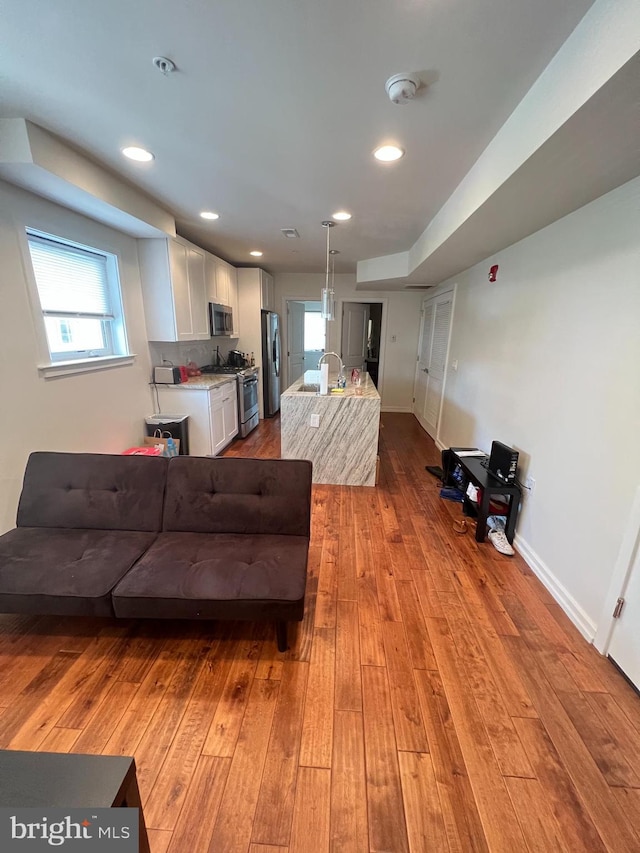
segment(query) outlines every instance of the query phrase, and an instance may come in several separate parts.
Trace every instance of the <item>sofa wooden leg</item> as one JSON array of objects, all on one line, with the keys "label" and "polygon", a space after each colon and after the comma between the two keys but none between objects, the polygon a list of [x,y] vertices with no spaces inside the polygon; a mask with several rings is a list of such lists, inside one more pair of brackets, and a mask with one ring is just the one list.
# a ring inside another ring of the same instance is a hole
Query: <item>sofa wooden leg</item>
[{"label": "sofa wooden leg", "polygon": [[281,652],[285,652],[289,649],[287,638],[287,623],[283,621],[277,621],[276,624],[276,630],[278,650]]}]

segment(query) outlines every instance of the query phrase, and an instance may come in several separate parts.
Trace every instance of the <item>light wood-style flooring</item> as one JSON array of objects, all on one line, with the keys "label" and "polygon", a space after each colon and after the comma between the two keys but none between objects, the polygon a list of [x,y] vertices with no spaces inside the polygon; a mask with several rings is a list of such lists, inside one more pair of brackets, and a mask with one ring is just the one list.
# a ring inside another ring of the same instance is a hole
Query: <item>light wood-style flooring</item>
[{"label": "light wood-style flooring", "polygon": [[[425,471],[425,464],[439,464],[439,453],[410,414],[384,414],[381,435],[381,476],[378,488],[315,486],[306,614],[287,654],[278,655],[271,625],[109,621],[0,616],[0,748],[135,755],[153,853],[299,853],[525,851],[580,853],[640,851],[640,699],[608,661],[587,644],[518,555],[511,559],[451,528],[461,509],[438,498],[438,482]],[[227,455],[279,456],[278,420],[274,419],[228,449]]]}]

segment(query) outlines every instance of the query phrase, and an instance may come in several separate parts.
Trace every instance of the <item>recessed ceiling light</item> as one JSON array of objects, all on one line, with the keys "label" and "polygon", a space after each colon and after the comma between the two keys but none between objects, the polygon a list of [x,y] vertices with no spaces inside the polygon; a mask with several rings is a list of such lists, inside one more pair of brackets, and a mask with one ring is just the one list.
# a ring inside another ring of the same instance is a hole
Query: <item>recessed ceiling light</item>
[{"label": "recessed ceiling light", "polygon": [[216,220],[219,218],[219,214],[216,213],[211,211],[202,211],[200,214],[201,218],[208,220]]},{"label": "recessed ceiling light", "polygon": [[263,255],[262,251],[254,250],[250,252],[250,255],[256,257],[262,257]]},{"label": "recessed ceiling light", "polygon": [[374,151],[374,157],[382,162],[391,162],[400,159],[405,153],[403,149],[393,145],[384,145]]},{"label": "recessed ceiling light", "polygon": [[153,153],[140,147],[134,146],[129,146],[121,149],[122,154],[128,158],[140,162],[147,162],[151,161],[155,158]]},{"label": "recessed ceiling light", "polygon": [[350,219],[352,215],[346,211],[339,211],[332,214],[332,219],[340,221],[346,221]]}]

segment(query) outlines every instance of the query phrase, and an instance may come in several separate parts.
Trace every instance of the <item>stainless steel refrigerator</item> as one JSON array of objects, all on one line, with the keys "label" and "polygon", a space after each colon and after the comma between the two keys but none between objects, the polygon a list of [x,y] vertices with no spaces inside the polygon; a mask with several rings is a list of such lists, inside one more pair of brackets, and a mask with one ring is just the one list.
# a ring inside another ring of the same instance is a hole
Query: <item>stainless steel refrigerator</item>
[{"label": "stainless steel refrigerator", "polygon": [[262,310],[261,314],[262,324],[262,365],[264,408],[264,417],[272,417],[280,410],[280,378],[281,360],[279,314]]}]

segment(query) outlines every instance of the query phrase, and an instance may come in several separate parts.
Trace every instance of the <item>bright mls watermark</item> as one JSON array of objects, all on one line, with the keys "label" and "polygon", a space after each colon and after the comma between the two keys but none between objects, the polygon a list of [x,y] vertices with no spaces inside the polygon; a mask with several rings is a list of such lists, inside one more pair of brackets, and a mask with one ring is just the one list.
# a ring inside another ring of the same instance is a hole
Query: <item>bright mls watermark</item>
[{"label": "bright mls watermark", "polygon": [[26,853],[56,849],[86,853],[97,851],[124,853],[138,853],[139,814],[137,809],[125,808],[71,809],[49,808],[0,808],[0,851],[10,853],[19,851]]}]

